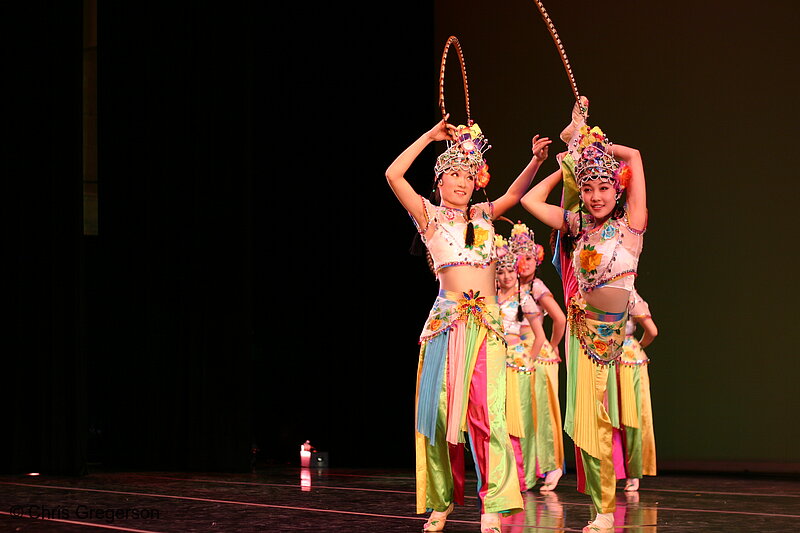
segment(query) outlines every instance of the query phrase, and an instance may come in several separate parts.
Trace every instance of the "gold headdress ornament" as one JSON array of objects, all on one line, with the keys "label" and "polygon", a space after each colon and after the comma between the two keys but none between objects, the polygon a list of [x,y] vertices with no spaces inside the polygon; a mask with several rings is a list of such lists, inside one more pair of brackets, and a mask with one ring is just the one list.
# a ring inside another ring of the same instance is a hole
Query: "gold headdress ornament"
[{"label": "gold headdress ornament", "polygon": [[491,148],[477,123],[473,122],[470,116],[468,85],[464,56],[458,39],[454,36],[449,36],[444,49],[441,62],[439,86],[439,105],[443,119],[447,116],[444,99],[444,79],[446,63],[449,48],[452,44],[457,51],[460,62],[464,89],[467,124],[457,126],[454,138],[447,141],[447,149],[437,159],[434,170],[437,176],[441,175],[444,171],[450,168],[466,171],[475,177],[475,188],[484,188],[488,185],[490,178],[487,164],[484,158],[484,152]]}]

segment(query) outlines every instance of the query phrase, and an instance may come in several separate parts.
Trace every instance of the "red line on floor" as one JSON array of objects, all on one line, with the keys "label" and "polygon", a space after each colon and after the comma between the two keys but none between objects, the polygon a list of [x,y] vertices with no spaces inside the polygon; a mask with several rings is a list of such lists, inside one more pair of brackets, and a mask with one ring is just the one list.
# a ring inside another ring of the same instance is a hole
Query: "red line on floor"
[{"label": "red line on floor", "polygon": [[40,520],[50,522],[54,522],[78,525],[123,531],[137,533],[161,533],[153,530],[147,530],[128,528],[106,524],[99,524],[95,523],[52,518],[19,516],[15,514],[3,511],[0,511],[0,515],[4,515],[19,519],[36,520]]}]

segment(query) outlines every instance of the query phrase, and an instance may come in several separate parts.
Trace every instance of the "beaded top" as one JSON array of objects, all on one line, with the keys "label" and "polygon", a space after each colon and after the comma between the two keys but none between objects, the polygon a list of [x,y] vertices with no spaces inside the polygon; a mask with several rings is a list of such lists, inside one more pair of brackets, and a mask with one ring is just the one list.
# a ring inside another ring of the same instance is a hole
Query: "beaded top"
[{"label": "beaded top", "polygon": [[584,294],[601,287],[615,287],[632,291],[643,244],[644,229],[640,231],[630,227],[626,216],[619,219],[608,218],[601,226],[594,227],[594,218],[588,214],[583,214],[583,228],[581,232],[579,214],[565,210],[564,215],[570,234],[578,237],[572,256],[573,267],[580,291]]},{"label": "beaded top", "polygon": [[496,260],[494,230],[492,222],[493,205],[490,201],[471,206],[470,218],[474,228],[474,243],[470,247],[465,244],[467,220],[463,211],[459,209],[433,205],[430,201],[420,196],[423,203],[426,220],[426,227],[420,227],[412,217],[417,228],[432,257],[436,274],[444,268],[459,265],[468,265],[482,267],[488,267]]}]

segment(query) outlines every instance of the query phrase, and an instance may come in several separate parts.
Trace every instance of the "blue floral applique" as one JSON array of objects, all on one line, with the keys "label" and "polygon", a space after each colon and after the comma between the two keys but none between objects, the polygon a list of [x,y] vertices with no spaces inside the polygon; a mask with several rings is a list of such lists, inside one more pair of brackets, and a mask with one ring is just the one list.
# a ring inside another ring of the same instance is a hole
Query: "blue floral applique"
[{"label": "blue floral applique", "polygon": [[607,240],[613,238],[617,231],[617,230],[614,226],[610,224],[606,224],[601,233],[602,240]]}]

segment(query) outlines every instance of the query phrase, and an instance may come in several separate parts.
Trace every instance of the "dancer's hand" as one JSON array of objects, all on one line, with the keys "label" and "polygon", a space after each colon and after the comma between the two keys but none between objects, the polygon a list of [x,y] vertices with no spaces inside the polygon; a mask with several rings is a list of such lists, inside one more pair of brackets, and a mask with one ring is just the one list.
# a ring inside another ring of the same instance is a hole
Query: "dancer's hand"
[{"label": "dancer's hand", "polygon": [[[571,122],[564,129],[559,136],[562,141],[568,144],[575,134],[577,129],[585,124],[586,119],[588,119],[588,113],[589,101],[586,96],[581,96],[581,103],[575,102],[571,114]],[[580,111],[582,106],[585,113],[585,115]]]},{"label": "dancer's hand", "polygon": [[533,137],[532,142],[532,151],[534,156],[541,161],[548,159],[549,150],[549,146],[552,142],[549,138],[545,137],[541,138],[538,134]]},{"label": "dancer's hand", "polygon": [[449,117],[449,113],[427,133],[428,138],[433,141],[440,141],[454,138],[456,127],[446,122]]}]

